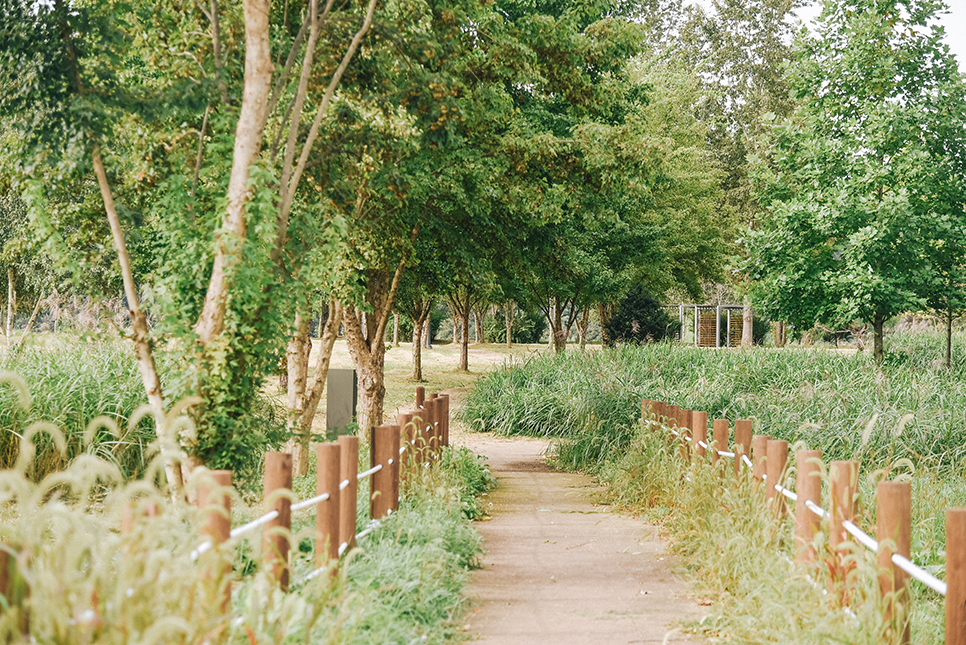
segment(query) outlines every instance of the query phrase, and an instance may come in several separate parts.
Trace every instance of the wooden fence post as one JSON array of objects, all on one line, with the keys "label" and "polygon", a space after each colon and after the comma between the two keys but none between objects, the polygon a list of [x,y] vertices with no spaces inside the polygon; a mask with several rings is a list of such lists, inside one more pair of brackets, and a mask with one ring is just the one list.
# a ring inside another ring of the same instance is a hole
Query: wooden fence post
[{"label": "wooden fence post", "polygon": [[393,464],[388,463],[393,459],[392,450],[392,426],[383,425],[374,427],[370,447],[370,468],[382,464],[382,469],[370,476],[370,515],[372,519],[381,519],[389,514],[392,509],[392,491]]},{"label": "wooden fence post", "polygon": [[392,478],[391,511],[397,511],[399,507],[401,470],[401,466],[403,455],[400,454],[401,444],[401,428],[397,425],[390,426],[392,430],[390,451],[392,456]]},{"label": "wooden fence post", "polygon": [[782,478],[787,462],[788,442],[783,440],[769,440],[767,444],[766,469],[767,473],[766,486],[766,501],[771,507],[779,518],[785,513],[785,497],[775,488],[775,484],[783,484]]},{"label": "wooden fence post", "polygon": [[700,444],[707,444],[708,427],[707,418],[707,412],[696,410],[692,412],[692,426],[694,450],[698,457],[702,459],[706,457],[707,449]]},{"label": "wooden fence post", "polygon": [[265,456],[264,491],[264,499],[266,503],[266,510],[274,510],[278,512],[278,516],[263,527],[263,560],[272,577],[283,590],[287,590],[289,583],[289,533],[291,526],[291,498],[285,493],[291,491],[293,474],[293,458],[291,454],[279,452],[267,452]]},{"label": "wooden fence post", "polygon": [[831,552],[832,592],[839,590],[839,600],[843,606],[847,605],[848,595],[847,591],[843,586],[847,579],[847,575],[851,567],[846,565],[843,546],[848,540],[848,534],[844,526],[845,521],[854,522],[858,512],[857,488],[858,478],[858,463],[854,461],[834,461],[829,465],[830,483],[830,500],[831,504],[830,515],[829,544]]},{"label": "wooden fence post", "polygon": [[427,437],[427,447],[430,462],[438,459],[439,454],[439,440],[438,433],[439,429],[438,422],[438,402],[434,399],[430,399],[425,402]]},{"label": "wooden fence post", "polygon": [[726,419],[715,419],[713,422],[713,440],[714,444],[712,448],[712,466],[717,466],[720,459],[719,451],[727,451],[729,435],[729,421]]},{"label": "wooden fence post", "polygon": [[347,551],[354,547],[357,524],[358,472],[359,437],[355,435],[343,435],[338,438],[340,450],[340,489],[343,482],[348,481],[346,487],[340,491],[340,505],[339,509],[340,527],[338,537],[339,545]]},{"label": "wooden fence post", "polygon": [[417,455],[415,437],[415,424],[413,423],[414,415],[411,413],[399,413],[398,418],[398,424],[400,428],[402,444],[405,448],[402,455],[398,456],[401,462],[401,468],[404,470],[411,467],[416,461]]},{"label": "wooden fence post", "polygon": [[797,475],[796,484],[797,499],[795,508],[796,530],[796,561],[805,564],[814,564],[817,556],[813,543],[816,534],[820,529],[822,519],[807,507],[806,502],[809,501],[816,505],[820,505],[821,499],[821,466],[819,461],[822,455],[821,450],[799,450],[796,456]]},{"label": "wooden fence post", "polygon": [[771,437],[764,435],[754,435],[752,441],[753,478],[759,481],[764,481],[764,477],[766,473],[767,451],[767,445]]},{"label": "wooden fence post", "polygon": [[966,508],[949,508],[946,513],[946,573],[947,593],[945,599],[945,645],[961,645],[966,642]]},{"label": "wooden fence post", "polygon": [[329,495],[328,499],[318,503],[316,509],[316,559],[318,566],[322,566],[332,560],[338,560],[339,552],[340,478],[340,445],[334,441],[317,445],[317,496],[325,493]]},{"label": "wooden fence post", "polygon": [[[230,538],[231,525],[231,503],[228,491],[231,486],[232,472],[227,470],[215,470],[208,473],[198,489],[197,502],[203,514],[202,534],[210,540],[214,549]],[[219,554],[218,561],[204,574],[206,578],[216,581],[215,602],[220,598],[219,606],[222,613],[226,613],[230,607],[231,591],[230,578],[232,562]]]},{"label": "wooden fence post", "polygon": [[910,621],[911,609],[907,583],[908,575],[891,561],[894,552],[908,558],[911,554],[911,485],[907,482],[884,481],[877,484],[877,534],[879,549],[877,556],[879,588],[884,607],[883,619],[887,627],[886,642],[892,645],[907,645],[911,642]]},{"label": "wooden fence post", "polygon": [[734,451],[735,453],[734,466],[735,477],[739,476],[745,466],[742,457],[746,457],[750,459],[753,428],[753,424],[751,420],[747,419],[739,419],[735,421],[734,438]]},{"label": "wooden fence post", "polygon": [[425,388],[422,386],[417,386],[415,389],[415,404],[417,409],[423,408],[425,400]]},{"label": "wooden fence post", "polygon": [[450,447],[449,435],[450,417],[449,418],[450,408],[449,410],[450,399],[449,394],[441,394],[439,398],[441,402],[442,440],[442,447]]}]

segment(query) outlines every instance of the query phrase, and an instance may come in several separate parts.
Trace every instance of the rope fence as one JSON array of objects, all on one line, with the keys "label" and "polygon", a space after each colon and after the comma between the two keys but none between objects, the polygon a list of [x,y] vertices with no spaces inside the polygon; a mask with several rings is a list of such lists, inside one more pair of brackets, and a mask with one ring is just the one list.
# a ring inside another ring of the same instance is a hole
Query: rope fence
[{"label": "rope fence", "polygon": [[947,509],[946,583],[911,561],[911,488],[908,482],[882,481],[877,486],[877,540],[854,524],[858,514],[858,461],[834,461],[829,464],[829,489],[830,509],[821,508],[821,451],[804,449],[797,452],[795,491],[784,486],[788,463],[788,442],[752,433],[752,420],[736,420],[732,451],[727,450],[730,438],[727,419],[714,419],[713,440],[707,443],[708,425],[706,412],[686,410],[662,401],[642,399],[642,420],[651,431],[664,430],[676,438],[682,457],[689,463],[710,453],[713,465],[721,459],[733,459],[735,476],[749,476],[765,484],[766,507],[780,517],[790,512],[786,507],[794,504],[796,562],[817,566],[819,556],[814,540],[825,521],[828,529],[829,566],[834,586],[845,587],[854,564],[847,556],[853,541],[876,554],[880,572],[878,583],[887,621],[906,621],[891,632],[900,637],[890,643],[910,643],[908,621],[910,598],[906,584],[906,575],[945,597],[946,617],[945,643],[966,644],[966,508]]}]

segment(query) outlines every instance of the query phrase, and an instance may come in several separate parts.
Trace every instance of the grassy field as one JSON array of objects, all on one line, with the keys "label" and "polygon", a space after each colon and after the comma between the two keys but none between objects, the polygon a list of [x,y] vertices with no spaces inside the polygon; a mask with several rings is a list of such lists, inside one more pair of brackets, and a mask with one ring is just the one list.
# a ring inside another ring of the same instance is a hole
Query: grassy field
[{"label": "grassy field", "polygon": [[[496,373],[478,383],[463,410],[464,421],[479,430],[553,437],[559,467],[590,471],[606,485],[606,500],[663,523],[691,572],[697,593],[713,603],[709,618],[692,628],[725,643],[773,643],[880,642],[882,623],[875,587],[875,563],[864,549],[855,552],[857,570],[850,612],[839,608],[821,591],[827,587],[826,571],[803,571],[791,563],[794,542],[791,521],[778,522],[764,512],[760,492],[749,482],[734,483],[707,467],[685,466],[667,437],[643,432],[639,422],[641,397],[657,399],[708,412],[710,418],[754,418],[755,432],[789,440],[793,451],[803,448],[822,449],[825,460],[854,458],[861,463],[859,524],[874,536],[875,516],[874,484],[883,478],[911,480],[913,491],[913,560],[943,578],[945,563],[945,509],[966,504],[966,489],[960,471],[966,460],[966,371],[962,360],[966,336],[957,335],[953,370],[938,368],[941,337],[928,334],[896,334],[889,338],[890,355],[880,371],[866,354],[813,349],[701,350],[669,344],[536,359]],[[914,582],[913,642],[942,643],[943,599]]]}]

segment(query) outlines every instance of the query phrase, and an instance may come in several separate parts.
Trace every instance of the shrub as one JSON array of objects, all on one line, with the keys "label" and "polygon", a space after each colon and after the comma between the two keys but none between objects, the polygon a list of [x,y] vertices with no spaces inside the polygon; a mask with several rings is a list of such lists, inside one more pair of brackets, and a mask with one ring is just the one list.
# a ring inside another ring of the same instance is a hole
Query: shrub
[{"label": "shrub", "polygon": [[639,285],[634,285],[620,302],[616,311],[604,325],[607,335],[611,342],[633,343],[637,344],[659,340],[678,334],[680,322],[671,318],[656,297]]}]

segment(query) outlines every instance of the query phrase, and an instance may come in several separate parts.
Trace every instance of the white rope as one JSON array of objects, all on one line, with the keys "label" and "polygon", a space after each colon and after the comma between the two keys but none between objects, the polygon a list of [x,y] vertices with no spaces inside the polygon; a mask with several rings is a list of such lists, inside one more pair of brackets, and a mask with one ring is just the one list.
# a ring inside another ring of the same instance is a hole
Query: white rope
[{"label": "white rope", "polygon": [[384,465],[380,464],[362,473],[358,474],[357,479],[363,479],[372,475],[382,470],[383,466]]},{"label": "white rope", "polygon": [[708,444],[701,440],[699,440],[698,443],[698,445],[704,449],[708,449],[709,448]]},{"label": "white rope", "polygon": [[865,533],[850,521],[846,520],[842,523],[845,530],[852,535],[864,546],[874,552],[878,552],[878,542]]},{"label": "white rope", "polygon": [[338,555],[341,557],[345,552],[348,547],[349,546],[347,542],[343,542],[339,547],[338,551]]},{"label": "white rope", "polygon": [[820,507],[810,500],[806,500],[805,503],[806,508],[807,508],[815,514],[824,519],[826,519],[830,516],[828,512]]},{"label": "white rope", "polygon": [[377,529],[381,526],[382,522],[378,520],[373,520],[371,525],[356,535],[356,541],[360,540],[368,535]]},{"label": "white rope", "polygon": [[676,436],[680,436],[680,433],[679,433],[672,428],[669,428],[670,432],[674,434]]},{"label": "white rope", "polygon": [[391,457],[388,461],[388,465],[392,466],[391,465],[395,462],[394,461]]},{"label": "white rope", "polygon": [[892,562],[906,572],[911,576],[933,590],[944,596],[947,594],[947,583],[940,580],[916,565],[905,557],[898,553],[894,553],[891,558]]},{"label": "white rope", "polygon": [[406,451],[406,447],[404,444],[399,450],[399,454],[402,455]]},{"label": "white rope", "polygon": [[749,468],[753,468],[754,466],[753,462],[745,455],[743,453],[742,458],[742,460]]},{"label": "white rope", "polygon": [[198,558],[209,550],[210,550],[213,544],[210,540],[204,542],[194,549],[190,554],[190,559],[195,562]]},{"label": "white rope", "polygon": [[340,491],[344,490],[348,487],[350,483],[350,479],[345,479],[340,483],[339,488]]},{"label": "white rope", "polygon": [[248,523],[231,530],[230,533],[230,538],[235,538],[249,531],[262,526],[275,519],[279,516],[278,510],[273,510],[261,517]]},{"label": "white rope", "polygon": [[718,455],[722,457],[732,458],[736,457],[734,452],[721,451],[717,451]]},{"label": "white rope", "polygon": [[296,511],[304,509],[327,500],[330,498],[329,493],[323,493],[319,495],[294,504],[291,507],[291,511]]},{"label": "white rope", "polygon": [[685,435],[684,438],[686,441],[691,442],[693,441],[691,436]]}]

